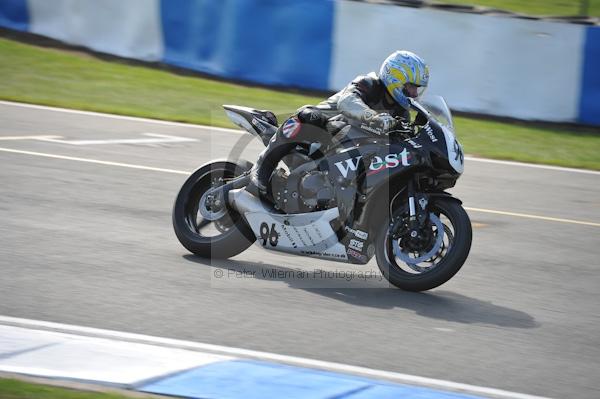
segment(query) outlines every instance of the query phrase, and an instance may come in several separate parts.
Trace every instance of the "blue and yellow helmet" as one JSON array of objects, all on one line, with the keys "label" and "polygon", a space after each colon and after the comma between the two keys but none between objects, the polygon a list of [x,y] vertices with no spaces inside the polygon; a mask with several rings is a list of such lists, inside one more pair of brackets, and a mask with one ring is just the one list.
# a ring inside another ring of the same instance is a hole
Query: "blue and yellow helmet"
[{"label": "blue and yellow helmet", "polygon": [[[382,64],[379,73],[379,77],[386,87],[388,91],[398,104],[405,108],[409,108],[409,102],[407,97],[417,97],[423,94],[428,84],[429,76],[429,70],[424,60],[412,52],[406,51],[396,51],[389,56]],[[411,88],[416,87],[416,93],[410,93],[407,89],[407,83]]]}]

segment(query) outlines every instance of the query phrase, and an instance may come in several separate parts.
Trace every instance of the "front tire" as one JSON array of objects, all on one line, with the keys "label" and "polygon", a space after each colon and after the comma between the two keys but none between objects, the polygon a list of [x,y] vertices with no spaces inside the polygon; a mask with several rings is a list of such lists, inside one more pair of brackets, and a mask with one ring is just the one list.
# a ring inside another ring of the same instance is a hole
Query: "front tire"
[{"label": "front tire", "polygon": [[[406,262],[408,255],[401,254],[402,260],[398,255],[398,248],[402,245],[399,239],[394,249],[394,234],[391,230],[392,219],[388,218],[386,222],[379,231],[376,241],[376,257],[379,268],[390,283],[401,289],[409,291],[423,291],[435,288],[446,282],[458,272],[466,260],[470,250],[472,239],[472,229],[469,216],[457,200],[450,198],[437,198],[430,203],[429,210],[442,228],[439,232],[438,227],[431,222],[432,236],[432,242],[436,241],[437,236],[441,234],[439,248],[434,255],[423,262],[417,251],[413,259],[420,261],[414,263]],[[403,209],[394,213],[393,218],[402,217]]]},{"label": "front tire", "polygon": [[191,252],[205,258],[216,258],[223,259],[235,256],[247,249],[256,239],[252,231],[240,214],[228,207],[224,215],[219,219],[212,222],[202,218],[199,212],[200,200],[206,191],[223,184],[249,170],[252,166],[249,162],[239,165],[226,161],[217,161],[202,166],[191,175],[182,186],[173,206],[172,219],[175,234],[182,245]]}]

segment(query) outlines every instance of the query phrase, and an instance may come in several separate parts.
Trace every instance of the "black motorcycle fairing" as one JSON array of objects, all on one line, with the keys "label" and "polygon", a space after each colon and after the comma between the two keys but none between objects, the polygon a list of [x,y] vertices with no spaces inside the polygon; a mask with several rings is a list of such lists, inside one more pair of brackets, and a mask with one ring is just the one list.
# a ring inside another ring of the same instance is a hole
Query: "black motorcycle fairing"
[{"label": "black motorcycle fairing", "polygon": [[454,157],[463,157],[462,150],[453,148],[452,151],[449,151],[448,144],[441,125],[434,120],[430,120],[423,124],[417,127],[417,132],[415,138],[420,143],[424,143],[427,152],[431,160],[432,176],[445,179],[451,181],[451,185],[444,187],[448,188],[452,187],[460,175],[452,166],[448,159],[449,153],[455,153]]},{"label": "black motorcycle fairing", "polygon": [[[308,157],[309,142],[299,144],[300,150],[295,164],[288,176],[281,179],[273,178],[278,182],[272,186],[277,188],[276,198],[282,211],[291,214],[338,207],[340,215],[338,226],[333,226],[342,243],[347,247],[349,260],[354,263],[366,263],[374,255],[373,245],[377,229],[389,213],[390,203],[412,181],[418,182],[416,198],[425,198],[427,192],[435,195],[442,190],[453,186],[459,175],[448,161],[448,156],[453,153],[448,149],[446,136],[440,124],[419,114],[416,134],[409,138],[392,133],[388,136],[377,136],[362,129],[360,125],[350,123],[335,136],[334,143],[328,143],[321,148],[326,152],[320,157]],[[319,182],[324,188],[315,186],[315,182]],[[305,195],[314,196],[307,201]],[[302,185],[310,181],[308,187]]]},{"label": "black motorcycle fairing", "polygon": [[[322,160],[320,168],[328,171],[335,186],[355,187],[357,192],[353,202],[346,197],[346,211],[339,214],[347,216],[343,221],[345,231],[359,231],[360,236],[364,238],[359,245],[364,250],[359,253],[349,250],[361,238],[348,234],[340,240],[348,249],[349,259],[356,263],[363,263],[371,258],[373,251],[369,250],[374,243],[376,231],[388,215],[393,201],[403,206],[408,195],[398,196],[413,179],[419,183],[416,198],[427,198],[431,195],[433,200],[441,196],[453,198],[442,190],[453,186],[460,175],[446,160],[448,152],[445,135],[440,125],[433,121],[418,127],[417,134],[408,140],[400,137],[377,137],[353,126],[346,134],[340,146]],[[336,197],[338,204],[343,202]]]},{"label": "black motorcycle fairing", "polygon": [[[303,192],[302,183],[304,177],[312,173],[319,173],[327,177],[327,184],[331,189],[331,199],[326,203],[330,206],[338,206],[340,213],[339,234],[343,244],[349,249],[349,259],[357,263],[364,263],[370,259],[374,251],[367,251],[371,240],[359,238],[347,233],[346,228],[359,232],[360,237],[374,236],[371,226],[373,221],[384,218],[374,213],[386,208],[390,198],[405,186],[407,178],[422,169],[431,168],[431,163],[426,150],[431,146],[420,136],[409,140],[393,137],[379,137],[352,126],[344,132],[338,145],[332,148],[319,161],[309,161],[292,170],[285,179],[278,179],[274,174],[274,197],[279,204],[279,208],[287,213],[301,213],[324,208],[307,207],[306,201],[299,194]],[[372,196],[378,197],[373,202]],[[369,213],[363,212],[370,209]]]},{"label": "black motorcycle fairing", "polygon": [[329,173],[331,181],[342,185],[356,185],[358,190],[363,194],[367,194],[375,187],[386,182],[395,175],[404,174],[418,168],[430,166],[428,153],[418,150],[424,146],[415,140],[407,141],[384,137],[374,137],[363,137],[344,142],[327,155],[319,165],[321,170],[325,170]]},{"label": "black motorcycle fairing", "polygon": [[271,138],[277,131],[278,123],[277,118],[273,112],[264,110],[259,110],[247,107],[232,105],[223,105],[223,107],[228,113],[228,115],[233,122],[237,125],[248,131],[261,140],[265,146],[268,144]]}]

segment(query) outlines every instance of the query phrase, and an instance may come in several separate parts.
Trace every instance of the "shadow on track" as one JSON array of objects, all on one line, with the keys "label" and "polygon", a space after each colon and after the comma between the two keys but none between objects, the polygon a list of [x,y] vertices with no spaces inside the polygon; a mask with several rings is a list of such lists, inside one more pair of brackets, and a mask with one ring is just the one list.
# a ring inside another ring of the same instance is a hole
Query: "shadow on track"
[{"label": "shadow on track", "polygon": [[[216,260],[206,259],[190,255],[184,255],[185,260],[233,272],[246,273],[252,273],[255,279],[286,283],[290,288],[302,290],[357,306],[385,309],[401,308],[411,310],[424,317],[468,324],[487,324],[501,327],[516,328],[535,328],[540,326],[533,317],[524,312],[512,309],[452,292],[438,289],[422,293],[413,293],[400,290],[390,285],[384,280],[351,280],[337,279],[333,288],[331,282],[313,278],[298,278],[298,268],[294,269],[270,264],[246,262],[233,260]],[[249,289],[240,284],[239,289]],[[277,277],[272,277],[275,270]]]}]

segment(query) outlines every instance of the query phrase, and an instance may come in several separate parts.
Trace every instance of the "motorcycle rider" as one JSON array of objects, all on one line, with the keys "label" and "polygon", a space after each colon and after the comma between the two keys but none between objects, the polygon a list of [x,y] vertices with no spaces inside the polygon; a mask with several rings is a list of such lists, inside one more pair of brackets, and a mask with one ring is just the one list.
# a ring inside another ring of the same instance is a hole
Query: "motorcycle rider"
[{"label": "motorcycle rider", "polygon": [[429,76],[428,66],[422,58],[409,51],[396,51],[386,58],[382,64],[378,75],[374,72],[356,78],[342,90],[315,106],[306,106],[301,108],[280,127],[258,159],[251,172],[251,180],[246,189],[252,193],[268,199],[268,186],[271,175],[280,160],[292,150],[299,141],[321,143],[331,140],[331,134],[327,130],[329,119],[340,115],[360,122],[366,126],[366,130],[377,135],[386,135],[393,131],[398,131],[409,134],[411,130],[408,98],[416,98],[423,93],[428,84]]}]

